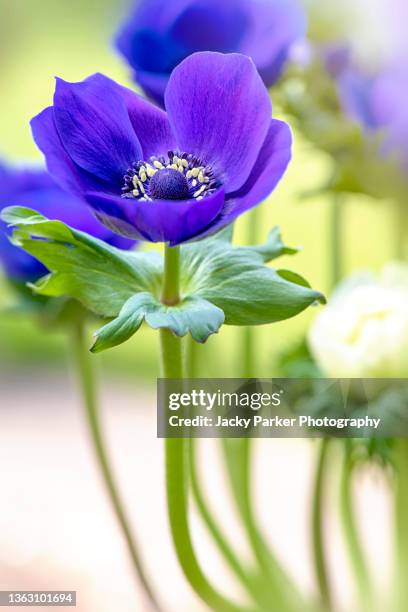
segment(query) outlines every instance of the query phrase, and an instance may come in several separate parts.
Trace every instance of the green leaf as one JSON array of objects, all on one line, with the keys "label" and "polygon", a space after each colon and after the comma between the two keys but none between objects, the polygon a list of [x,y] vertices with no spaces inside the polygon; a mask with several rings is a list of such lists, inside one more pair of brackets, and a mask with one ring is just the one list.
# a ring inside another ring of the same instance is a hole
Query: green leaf
[{"label": "green leaf", "polygon": [[216,333],[224,322],[224,313],[214,305],[200,298],[194,297],[187,297],[180,304],[173,306],[167,306],[161,303],[152,295],[148,293],[141,293],[127,300],[118,317],[96,332],[96,340],[91,350],[96,353],[118,345],[126,341],[137,331],[144,320],[150,326],[155,329],[166,328],[181,337],[190,332],[194,340],[201,343],[205,342],[211,334]]},{"label": "green leaf", "polygon": [[248,251],[252,251],[260,255],[265,263],[284,255],[295,255],[300,249],[286,246],[282,241],[280,228],[276,226],[271,231],[268,236],[266,243],[259,245],[244,247],[242,247]]},{"label": "green leaf", "polygon": [[39,294],[51,297],[71,297],[81,302],[90,311],[113,320],[98,331],[93,351],[103,350],[124,342],[137,331],[143,321],[155,329],[165,327],[182,337],[189,332],[197,342],[203,342],[224,323],[232,325],[259,325],[283,320],[296,315],[313,303],[325,301],[322,295],[311,288],[305,279],[293,272],[285,270],[278,271],[266,266],[265,262],[284,254],[291,254],[296,251],[284,245],[278,228],[273,229],[265,245],[245,247],[236,247],[231,244],[231,227],[205,240],[182,245],[181,252],[180,304],[171,307],[161,304],[160,300],[163,272],[163,258],[156,252],[132,252],[122,251],[86,234],[70,228],[58,221],[50,221],[30,209],[15,207],[3,210],[3,218],[14,227],[13,242],[42,261],[51,272],[32,287]]},{"label": "green leaf", "polygon": [[7,223],[11,227],[17,225],[30,224],[35,223],[39,221],[44,221],[45,219],[41,214],[31,209],[26,207],[15,206],[11,206],[3,209],[1,215],[2,220]]},{"label": "green leaf", "polygon": [[310,283],[309,285],[308,281],[298,274],[292,271],[284,269],[278,269],[277,272],[281,278],[292,283],[294,283],[300,285],[304,287],[310,288]]},{"label": "green leaf", "polygon": [[190,332],[194,340],[200,343],[204,343],[211,334],[216,333],[224,322],[225,318],[224,312],[220,308],[200,297],[196,296],[186,296],[179,305],[173,306],[166,306],[159,304],[160,308],[153,312],[148,313],[146,317],[146,321],[153,329],[166,328],[171,330],[178,336],[183,336]]},{"label": "green leaf", "polygon": [[159,295],[163,265],[161,256],[156,252],[142,253],[123,251],[84,233],[70,228],[58,221],[50,221],[30,210],[15,207],[3,211],[2,218],[18,227],[13,234],[13,243],[27,251],[44,263],[51,273],[32,286],[35,292],[51,297],[69,296],[82,302],[85,307],[102,316],[113,317],[118,315],[124,303],[135,294],[146,291]]},{"label": "green leaf", "polygon": [[144,292],[133,296],[126,301],[119,314],[116,318],[97,331],[94,335],[95,341],[91,349],[91,351],[96,353],[121,344],[129,339],[133,334],[137,332],[150,308],[155,308],[157,303],[151,294]]},{"label": "green leaf", "polygon": [[[226,323],[232,325],[258,325],[276,322],[290,318],[298,314],[312,304],[319,302],[324,304],[324,297],[320,293],[301,284],[290,282],[281,277],[275,270],[265,267],[255,267],[251,270],[238,271],[234,276],[212,288],[202,291],[201,295],[224,310],[226,314]],[[214,279],[218,278],[215,273]]]},{"label": "green leaf", "polygon": [[[314,303],[325,303],[325,298],[321,293],[311,289],[307,281],[297,274],[289,271],[277,271],[264,265],[264,257],[274,254],[272,248],[264,253],[257,248],[243,247],[234,247],[225,242],[212,240],[193,243],[182,247],[182,287],[185,292],[200,296],[222,309],[225,314],[225,323],[231,325],[258,325],[276,322],[295,316]],[[279,236],[275,229],[274,237]]]}]

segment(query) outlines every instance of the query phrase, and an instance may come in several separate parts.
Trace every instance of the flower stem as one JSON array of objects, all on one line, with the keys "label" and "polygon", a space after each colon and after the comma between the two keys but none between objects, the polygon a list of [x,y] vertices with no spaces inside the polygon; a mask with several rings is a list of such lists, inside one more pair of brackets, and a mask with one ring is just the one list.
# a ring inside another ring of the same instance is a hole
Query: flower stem
[{"label": "flower stem", "polygon": [[324,539],[323,520],[324,514],[323,509],[327,472],[327,458],[330,440],[329,438],[324,438],[320,440],[320,447],[315,474],[314,487],[312,501],[312,531],[315,571],[321,597],[325,610],[331,610],[331,598],[329,581],[327,567],[326,554],[324,546]]},{"label": "flower stem", "polygon": [[246,326],[241,330],[243,349],[241,354],[242,358],[242,363],[243,365],[241,375],[244,378],[256,378],[255,367],[255,360],[254,331],[251,326]]},{"label": "flower stem", "polygon": [[395,498],[396,549],[397,565],[397,582],[396,586],[397,598],[397,610],[404,612],[408,609],[408,583],[407,579],[408,573],[408,523],[407,519],[408,507],[408,438],[396,438],[395,443],[396,483]]},{"label": "flower stem", "polygon": [[[256,378],[256,365],[255,352],[256,352],[253,327],[249,326],[245,326],[241,331],[242,339],[242,350],[238,352],[239,358],[239,362],[237,370],[240,376],[247,378]],[[246,241],[248,245],[253,245],[257,244],[259,232],[259,218],[260,212],[257,206],[247,214],[247,239]]]},{"label": "flower stem", "polygon": [[180,247],[170,247],[166,245],[165,248],[165,253],[164,274],[162,292],[162,302],[167,305],[172,305],[177,304],[180,300]]},{"label": "flower stem", "polygon": [[395,242],[396,248],[395,252],[397,259],[403,261],[407,259],[408,253],[408,203],[402,199],[398,199],[395,203],[396,214],[395,217]]},{"label": "flower stem", "polygon": [[199,377],[200,370],[199,366],[200,362],[200,357],[203,347],[196,342],[191,336],[188,337],[187,352],[187,377],[191,379]]},{"label": "flower stem", "polygon": [[260,572],[259,581],[259,588],[263,590],[266,585],[269,593],[269,609],[278,611],[303,609],[303,601],[295,586],[288,577],[273,554],[266,542],[265,536],[261,532],[254,514],[250,484],[251,480],[251,448],[252,440],[248,438],[222,438],[225,462],[234,498],[251,547],[259,567]]},{"label": "flower stem", "polygon": [[264,603],[261,592],[250,573],[241,562],[225,537],[213,516],[207,504],[201,488],[197,472],[195,446],[195,439],[190,439],[190,455],[191,485],[195,501],[205,524],[208,530],[222,555],[229,565],[231,569],[238,579],[253,598],[255,602]]},{"label": "flower stem", "polygon": [[77,377],[82,394],[84,407],[90,434],[96,457],[112,506],[126,542],[130,556],[138,581],[141,585],[152,610],[157,612],[161,609],[146,574],[123,504],[110,464],[99,417],[93,372],[90,356],[88,352],[85,340],[84,325],[80,319],[73,323],[70,335],[72,339],[73,359]]},{"label": "flower stem", "polygon": [[343,462],[340,487],[340,507],[343,529],[350,559],[353,570],[353,574],[356,578],[359,589],[362,610],[372,610],[370,582],[369,576],[357,529],[354,518],[352,491],[352,485],[353,463],[350,450],[349,440],[345,440]]},{"label": "flower stem", "polygon": [[330,277],[330,288],[334,289],[341,279],[343,274],[343,259],[342,238],[344,207],[345,206],[344,197],[340,194],[335,194],[329,204],[329,210],[330,216],[328,237],[329,235]]},{"label": "flower stem", "polygon": [[[188,447],[189,441],[183,438],[176,439],[166,439],[166,480],[168,512],[171,532],[178,559],[186,578],[194,590],[212,610],[223,612],[237,612],[241,609],[215,590],[204,574],[200,566],[195,553],[190,532],[188,513],[189,465]],[[165,379],[183,379],[181,339],[177,337],[167,329],[160,330],[162,357],[162,374]],[[179,300],[179,247],[171,247],[165,246],[165,276],[163,284],[162,302],[166,304],[176,304]]]}]

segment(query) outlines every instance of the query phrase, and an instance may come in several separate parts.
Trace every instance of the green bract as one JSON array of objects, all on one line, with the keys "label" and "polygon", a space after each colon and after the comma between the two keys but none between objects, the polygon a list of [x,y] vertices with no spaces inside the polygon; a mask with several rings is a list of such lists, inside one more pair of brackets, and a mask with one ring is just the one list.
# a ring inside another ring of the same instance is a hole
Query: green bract
[{"label": "green bract", "polygon": [[55,297],[66,296],[77,299],[88,309],[96,314],[113,320],[97,332],[93,351],[99,351],[121,344],[132,336],[144,321],[154,329],[167,328],[180,337],[190,333],[197,342],[205,342],[210,335],[217,332],[223,323],[231,325],[257,325],[275,322],[293,317],[315,302],[325,302],[322,294],[312,289],[303,278],[292,272],[270,268],[265,263],[282,255],[297,252],[283,245],[278,227],[272,230],[265,245],[235,248],[230,242],[231,230],[225,230],[210,239],[181,246],[180,304],[168,307],[160,302],[163,270],[163,260],[160,254],[122,251],[84,233],[73,229],[58,221],[50,221],[28,208],[14,207],[3,210],[2,219],[14,227],[13,243],[35,256],[51,271],[31,288],[38,294]]}]

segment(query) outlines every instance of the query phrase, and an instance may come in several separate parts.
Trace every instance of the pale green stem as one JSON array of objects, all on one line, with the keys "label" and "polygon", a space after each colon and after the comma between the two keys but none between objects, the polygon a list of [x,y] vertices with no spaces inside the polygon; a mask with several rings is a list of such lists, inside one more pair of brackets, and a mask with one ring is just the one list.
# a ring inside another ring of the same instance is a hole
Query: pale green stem
[{"label": "pale green stem", "polygon": [[[222,612],[239,612],[241,608],[230,601],[215,589],[204,574],[197,559],[191,538],[188,513],[189,509],[189,458],[188,451],[189,441],[182,438],[166,440],[166,480],[168,512],[172,537],[179,562],[186,578],[193,589],[208,606],[211,610]],[[183,375],[181,339],[177,337],[167,329],[162,329],[160,333],[162,354],[162,374],[164,378],[173,379],[182,379]],[[165,276],[163,285],[162,302],[171,305],[177,304],[179,300],[179,247],[166,247],[165,254]]]},{"label": "pale green stem", "polygon": [[279,612],[292,609],[296,610],[299,606],[303,607],[303,601],[297,590],[296,586],[292,583],[268,546],[265,536],[260,530],[254,512],[252,500],[251,481],[251,446],[252,440],[248,438],[233,439],[223,438],[223,445],[225,462],[234,498],[251,547],[260,569],[259,584],[262,589],[267,588],[270,598],[270,610]]},{"label": "pale green stem", "polygon": [[[237,373],[244,378],[256,378],[256,360],[255,355],[256,351],[253,328],[250,326],[246,326],[241,330],[242,338],[242,350],[240,355],[239,353],[239,360]],[[260,212],[258,207],[256,207],[247,214],[247,245],[253,245],[257,244],[259,232],[259,222]]]},{"label": "pale green stem", "polygon": [[357,527],[355,521],[354,514],[352,488],[353,462],[350,451],[350,445],[346,439],[343,445],[343,453],[344,451],[340,488],[340,509],[345,540],[354,576],[357,582],[361,604],[361,610],[372,611],[372,599],[369,574],[363,552]]},{"label": "pale green stem", "polygon": [[250,571],[243,565],[221,530],[213,516],[209,508],[201,488],[197,472],[195,446],[195,441],[191,438],[190,443],[191,484],[195,501],[200,512],[201,516],[221,554],[228,564],[235,575],[245,588],[251,597],[262,606],[267,605],[265,595],[259,587]]},{"label": "pale green stem", "polygon": [[[396,485],[395,490],[396,544],[396,604],[398,612],[405,612],[408,608],[408,503],[408,438],[396,438],[395,444]],[[397,258],[404,261],[407,257],[408,251],[408,207],[406,201],[400,200],[396,203],[397,208],[396,223],[396,252]]]},{"label": "pale green stem", "polygon": [[313,549],[315,572],[322,602],[325,610],[331,610],[331,596],[326,556],[324,532],[324,518],[325,514],[324,509],[328,472],[328,464],[327,460],[330,440],[329,438],[324,438],[319,441],[320,445],[314,479],[314,486],[312,495],[312,527]]},{"label": "pale green stem", "polygon": [[408,253],[408,203],[404,200],[400,199],[395,202],[395,209],[396,213],[395,218],[395,251],[397,259],[403,261],[407,259]]},{"label": "pale green stem", "polygon": [[406,612],[408,609],[408,511],[408,438],[396,438],[395,443],[396,489],[395,494],[396,553],[397,565],[396,571],[397,577],[396,591],[397,595],[397,610],[400,612]]},{"label": "pale green stem", "polygon": [[76,321],[69,330],[72,341],[73,363],[75,367],[77,377],[82,394],[84,407],[90,434],[96,457],[112,506],[126,542],[138,582],[142,587],[151,609],[159,612],[160,608],[152,587],[144,569],[138,548],[119,491],[111,466],[102,431],[96,397],[94,378],[90,355],[87,349],[84,333],[84,326],[82,321]]},{"label": "pale green stem", "polygon": [[198,378],[200,374],[199,367],[200,358],[200,354],[203,349],[202,345],[198,344],[190,335],[187,341],[187,377],[191,379],[194,378]]},{"label": "pale green stem", "polygon": [[330,283],[330,289],[333,290],[341,280],[344,272],[344,262],[343,245],[342,241],[343,237],[343,222],[345,202],[343,194],[335,194],[330,202],[328,202],[329,210],[329,230],[328,234],[329,244]]}]

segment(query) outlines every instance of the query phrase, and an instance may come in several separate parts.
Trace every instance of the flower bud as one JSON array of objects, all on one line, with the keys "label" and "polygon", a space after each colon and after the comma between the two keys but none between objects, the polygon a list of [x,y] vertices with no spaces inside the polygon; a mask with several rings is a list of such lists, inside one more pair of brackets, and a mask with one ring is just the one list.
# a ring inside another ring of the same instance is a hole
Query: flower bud
[{"label": "flower bud", "polygon": [[408,377],[408,266],[401,263],[391,263],[384,267],[380,275],[355,275],[340,285],[335,292],[327,307],[319,313],[310,330],[308,339],[310,348],[319,366],[327,377]]}]

